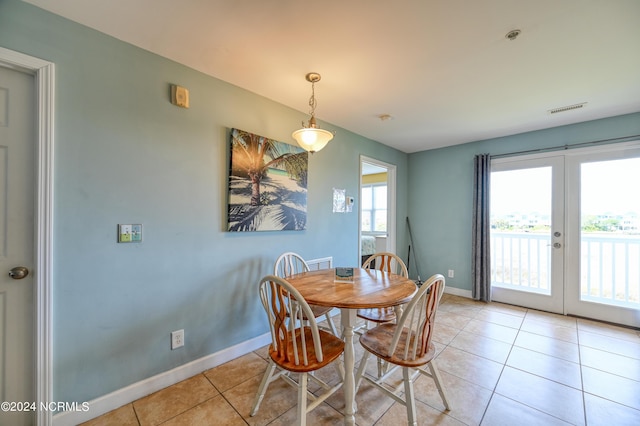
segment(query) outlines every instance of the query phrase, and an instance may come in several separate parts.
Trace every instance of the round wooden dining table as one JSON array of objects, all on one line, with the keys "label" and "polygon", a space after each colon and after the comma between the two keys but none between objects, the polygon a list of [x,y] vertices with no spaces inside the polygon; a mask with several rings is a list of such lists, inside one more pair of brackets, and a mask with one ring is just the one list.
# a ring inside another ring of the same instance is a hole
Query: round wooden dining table
[{"label": "round wooden dining table", "polygon": [[341,308],[341,321],[345,344],[344,357],[344,366],[345,374],[343,386],[345,401],[345,410],[344,417],[346,425],[354,425],[356,408],[355,399],[355,375],[354,370],[355,364],[353,336],[357,310],[363,308],[393,307],[408,303],[417,291],[417,287],[412,280],[395,274],[373,269],[354,268],[353,280],[349,282],[336,281],[335,269],[328,269],[306,272],[286,277],[287,281],[297,289],[309,304]]}]

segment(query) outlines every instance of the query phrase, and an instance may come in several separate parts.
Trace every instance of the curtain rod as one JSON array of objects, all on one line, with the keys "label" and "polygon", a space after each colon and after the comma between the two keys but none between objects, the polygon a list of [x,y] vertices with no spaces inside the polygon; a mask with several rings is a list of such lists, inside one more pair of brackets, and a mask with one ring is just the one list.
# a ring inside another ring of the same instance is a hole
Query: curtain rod
[{"label": "curtain rod", "polygon": [[498,158],[537,153],[558,151],[578,148],[590,146],[608,144],[614,142],[621,142],[630,141],[636,139],[640,139],[640,135],[631,135],[629,136],[608,139],[572,144],[567,144],[560,146],[528,150],[494,155],[490,155],[492,159]]}]

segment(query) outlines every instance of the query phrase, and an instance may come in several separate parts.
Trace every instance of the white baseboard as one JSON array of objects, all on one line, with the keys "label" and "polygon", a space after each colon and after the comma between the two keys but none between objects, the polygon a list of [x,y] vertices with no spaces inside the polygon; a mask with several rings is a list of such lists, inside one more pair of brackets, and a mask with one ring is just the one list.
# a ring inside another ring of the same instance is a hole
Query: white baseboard
[{"label": "white baseboard", "polygon": [[81,411],[69,411],[56,414],[53,418],[53,425],[58,426],[72,426],[92,419],[157,391],[189,378],[200,373],[258,349],[270,343],[271,335],[267,333],[231,347],[180,366],[95,399],[89,402],[89,410],[85,412]]},{"label": "white baseboard", "polygon": [[472,291],[470,290],[466,290],[448,286],[445,286],[445,293],[454,295],[468,298],[472,299]]},{"label": "white baseboard", "polygon": [[[251,352],[272,342],[269,332],[262,335],[218,352],[193,361],[152,377],[138,382],[95,399],[89,402],[89,410],[85,412],[81,411],[69,411],[56,414],[53,418],[53,426],[73,426],[87,421],[160,390],[229,361]],[[470,290],[465,290],[452,287],[445,287],[445,293],[451,294],[463,297],[472,298]],[[339,314],[339,310],[335,308],[331,313],[332,317]]]}]

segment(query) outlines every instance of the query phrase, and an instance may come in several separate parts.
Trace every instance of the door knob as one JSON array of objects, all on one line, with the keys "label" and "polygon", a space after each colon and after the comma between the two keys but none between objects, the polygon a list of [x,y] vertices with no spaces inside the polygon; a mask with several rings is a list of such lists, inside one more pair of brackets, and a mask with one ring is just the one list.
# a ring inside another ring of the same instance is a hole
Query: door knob
[{"label": "door knob", "polygon": [[561,246],[561,244],[556,242],[556,243],[553,244],[553,247],[556,248],[560,248]]},{"label": "door knob", "polygon": [[12,268],[9,272],[9,276],[14,279],[16,279],[16,280],[25,278],[29,273],[29,270],[25,267],[21,266],[20,266]]},{"label": "door knob", "polygon": [[561,235],[561,233],[557,231],[555,233],[554,231],[554,236],[556,237],[560,237]]}]

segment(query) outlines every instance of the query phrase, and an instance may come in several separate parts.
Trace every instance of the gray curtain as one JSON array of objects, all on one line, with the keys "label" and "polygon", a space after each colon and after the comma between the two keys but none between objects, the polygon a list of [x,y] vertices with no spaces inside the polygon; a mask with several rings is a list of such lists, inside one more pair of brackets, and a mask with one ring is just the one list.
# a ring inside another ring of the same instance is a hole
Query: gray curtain
[{"label": "gray curtain", "polygon": [[490,154],[480,154],[475,156],[474,161],[473,216],[473,238],[472,261],[472,296],[475,300],[479,300],[487,302],[491,301],[490,244],[490,217],[489,213],[490,199]]}]

